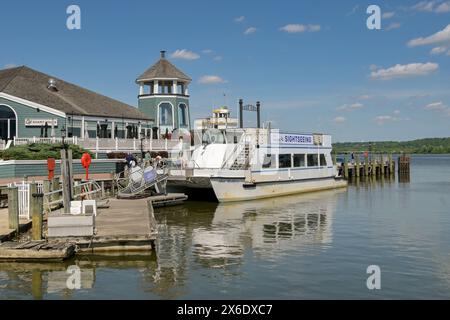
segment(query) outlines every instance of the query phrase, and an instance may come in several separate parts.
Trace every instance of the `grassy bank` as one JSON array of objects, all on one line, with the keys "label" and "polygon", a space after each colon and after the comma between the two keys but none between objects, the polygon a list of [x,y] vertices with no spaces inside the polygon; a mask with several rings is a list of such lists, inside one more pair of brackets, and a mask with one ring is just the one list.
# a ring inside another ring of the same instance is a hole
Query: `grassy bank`
[{"label": "grassy bank", "polygon": [[351,142],[337,143],[333,144],[333,152],[341,153],[348,152],[363,152],[367,151],[389,153],[400,153],[402,152],[410,154],[450,154],[450,138],[428,138],[426,139],[421,139],[410,141],[403,141],[399,142],[393,141],[363,142]]}]

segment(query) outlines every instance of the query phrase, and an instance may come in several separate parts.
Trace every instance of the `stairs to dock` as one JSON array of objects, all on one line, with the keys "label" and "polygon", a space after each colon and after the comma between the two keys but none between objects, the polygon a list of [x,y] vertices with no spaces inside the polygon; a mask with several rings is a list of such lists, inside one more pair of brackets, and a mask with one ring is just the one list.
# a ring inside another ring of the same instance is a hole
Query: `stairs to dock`
[{"label": "stairs to dock", "polygon": [[251,149],[250,145],[246,143],[239,153],[235,160],[233,164],[231,165],[230,170],[244,170],[248,169],[250,162],[250,155]]}]

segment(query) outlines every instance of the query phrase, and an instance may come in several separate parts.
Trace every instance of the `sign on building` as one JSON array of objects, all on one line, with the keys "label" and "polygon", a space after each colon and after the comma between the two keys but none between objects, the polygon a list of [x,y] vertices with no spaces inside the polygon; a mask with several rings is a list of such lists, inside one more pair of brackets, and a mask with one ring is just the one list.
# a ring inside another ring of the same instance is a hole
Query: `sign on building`
[{"label": "sign on building", "polygon": [[31,119],[27,118],[26,120],[25,118],[25,126],[30,127],[41,127],[45,126],[46,122],[49,127],[57,127],[58,125],[58,120],[56,119]]}]

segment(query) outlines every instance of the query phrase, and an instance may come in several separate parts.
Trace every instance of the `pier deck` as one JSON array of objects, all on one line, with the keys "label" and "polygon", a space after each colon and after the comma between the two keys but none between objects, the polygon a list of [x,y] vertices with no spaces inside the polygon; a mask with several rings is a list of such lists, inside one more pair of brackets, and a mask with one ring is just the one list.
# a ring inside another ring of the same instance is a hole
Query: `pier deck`
[{"label": "pier deck", "polygon": [[[16,230],[10,229],[9,226],[8,213],[8,209],[0,209],[0,243],[9,240],[15,236],[16,232]],[[21,219],[20,222],[20,231],[23,232],[28,231],[31,227],[31,220],[25,220]]]},{"label": "pier deck", "polygon": [[124,200],[110,199],[108,209],[99,209],[95,222],[96,234],[92,237],[77,237],[57,238],[59,241],[77,243],[79,253],[91,253],[121,251],[136,251],[151,250],[157,234],[156,223],[153,214],[153,208],[148,204],[149,197],[144,199]]}]

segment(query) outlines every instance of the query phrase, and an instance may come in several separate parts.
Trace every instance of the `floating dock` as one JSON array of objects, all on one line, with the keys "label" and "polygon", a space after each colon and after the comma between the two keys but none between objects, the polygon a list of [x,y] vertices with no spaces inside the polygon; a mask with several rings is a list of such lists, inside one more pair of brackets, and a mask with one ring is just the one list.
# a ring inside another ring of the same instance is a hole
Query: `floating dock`
[{"label": "floating dock", "polygon": [[92,253],[122,251],[147,251],[152,250],[157,234],[156,222],[153,213],[153,209],[149,202],[149,198],[126,200],[110,199],[108,209],[99,209],[95,221],[95,227],[96,231],[93,236],[83,237],[54,237],[52,241],[67,242],[71,242],[77,244],[77,253]]},{"label": "floating dock", "polygon": [[43,241],[12,242],[7,242],[0,244],[0,261],[18,261],[22,262],[39,261],[56,262],[66,260],[74,255],[76,247],[74,243],[65,243],[53,241],[48,242],[43,240]]}]

